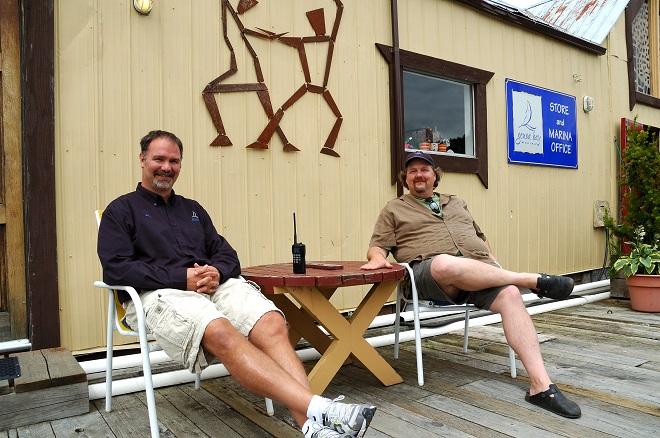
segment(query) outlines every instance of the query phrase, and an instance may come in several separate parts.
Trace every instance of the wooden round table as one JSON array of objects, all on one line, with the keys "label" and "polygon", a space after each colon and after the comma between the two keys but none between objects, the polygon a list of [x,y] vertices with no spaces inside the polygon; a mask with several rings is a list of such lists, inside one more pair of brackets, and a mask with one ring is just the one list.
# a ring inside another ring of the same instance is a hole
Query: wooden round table
[{"label": "wooden round table", "polygon": [[[395,263],[391,269],[361,270],[364,261],[325,261],[320,263],[334,265],[340,269],[322,269],[310,267],[314,262],[309,263],[305,274],[294,274],[291,263],[264,265],[242,269],[242,276],[258,284],[266,295],[284,312],[290,327],[290,340],[294,346],[302,336],[323,355],[308,376],[313,393],[322,393],[345,361],[351,356],[358,360],[386,386],[403,382],[401,377],[363,337],[365,331],[395,290],[398,283],[404,276],[405,268]],[[373,284],[350,318],[346,319],[330,302],[331,297],[339,287]],[[294,299],[300,308],[289,299],[285,294]],[[327,329],[327,335],[317,325]]]}]

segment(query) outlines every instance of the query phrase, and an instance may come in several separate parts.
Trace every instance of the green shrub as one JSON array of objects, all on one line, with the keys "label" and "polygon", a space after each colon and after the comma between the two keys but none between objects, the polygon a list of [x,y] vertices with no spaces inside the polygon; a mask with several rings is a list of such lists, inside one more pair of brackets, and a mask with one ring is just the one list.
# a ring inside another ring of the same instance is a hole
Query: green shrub
[{"label": "green shrub", "polygon": [[[620,223],[616,223],[612,217],[605,217],[605,224],[611,233],[609,245],[610,249],[610,260],[615,261],[623,256],[620,242],[636,242],[653,246],[660,238],[660,153],[657,132],[651,132],[647,129],[639,130],[633,127],[628,127],[626,134],[627,138],[627,144],[622,160],[620,184],[628,188],[624,194],[624,205],[627,205],[627,210],[621,219]],[[637,235],[635,231],[640,229],[644,230],[641,236]]]}]

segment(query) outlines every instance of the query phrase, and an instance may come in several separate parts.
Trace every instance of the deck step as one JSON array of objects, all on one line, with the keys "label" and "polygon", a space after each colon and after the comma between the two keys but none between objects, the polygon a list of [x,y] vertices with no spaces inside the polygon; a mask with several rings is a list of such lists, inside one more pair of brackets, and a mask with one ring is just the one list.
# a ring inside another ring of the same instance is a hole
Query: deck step
[{"label": "deck step", "polygon": [[0,392],[0,430],[2,430],[83,414],[89,412],[89,401],[86,374],[69,351],[62,348],[55,348],[11,354],[18,359],[22,374]]}]

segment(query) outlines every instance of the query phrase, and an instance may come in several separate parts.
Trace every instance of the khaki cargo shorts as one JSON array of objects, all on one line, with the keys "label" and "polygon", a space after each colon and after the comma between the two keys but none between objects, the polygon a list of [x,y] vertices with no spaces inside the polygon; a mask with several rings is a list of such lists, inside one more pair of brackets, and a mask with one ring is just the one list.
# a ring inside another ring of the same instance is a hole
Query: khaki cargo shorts
[{"label": "khaki cargo shorts", "polygon": [[[144,292],[140,295],[146,317],[146,326],[149,333],[153,334],[159,344],[171,359],[193,372],[198,372],[205,368],[214,358],[201,347],[202,337],[207,326],[211,321],[220,318],[226,318],[242,335],[247,337],[254,326],[262,316],[271,311],[282,313],[274,304],[261,293],[258,286],[241,278],[230,278],[219,286],[215,293],[210,295],[175,289],[162,289]],[[131,327],[137,328],[137,318],[133,302],[129,301],[126,306],[126,323]]]}]

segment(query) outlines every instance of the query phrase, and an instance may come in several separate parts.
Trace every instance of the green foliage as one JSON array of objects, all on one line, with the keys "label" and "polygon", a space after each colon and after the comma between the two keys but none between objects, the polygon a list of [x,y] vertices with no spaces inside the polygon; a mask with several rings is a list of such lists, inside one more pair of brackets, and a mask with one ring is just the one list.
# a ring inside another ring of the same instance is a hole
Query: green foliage
[{"label": "green foliage", "polygon": [[645,130],[639,131],[632,129],[627,130],[627,145],[622,164],[622,181],[630,190],[626,197],[628,202],[628,210],[626,216],[622,219],[622,223],[630,225],[632,229],[642,226],[646,231],[644,242],[651,244],[660,238],[660,151],[656,134]]},{"label": "green foliage", "polygon": [[631,270],[623,269],[627,276],[636,273],[640,264],[634,265],[631,261],[619,263],[617,268],[618,260],[631,256],[622,255],[619,242],[625,242],[633,246],[633,251],[638,251],[635,257],[642,257],[638,261],[647,260],[645,256],[641,256],[654,249],[657,253],[657,242],[660,238],[660,150],[656,133],[629,127],[627,131],[627,145],[622,161],[622,171],[620,183],[628,189],[624,196],[624,201],[627,205],[627,210],[618,225],[610,216],[605,218],[605,225],[612,234],[609,244],[611,259],[616,261],[611,272],[621,270],[622,266],[627,266]]},{"label": "green foliage", "polygon": [[626,277],[639,273],[644,274],[660,274],[660,249],[656,240],[655,244],[642,243],[645,236],[644,228],[640,227],[635,232],[636,238],[634,242],[626,242],[634,247],[629,255],[622,255],[616,261],[613,266],[614,271],[622,271]]}]

